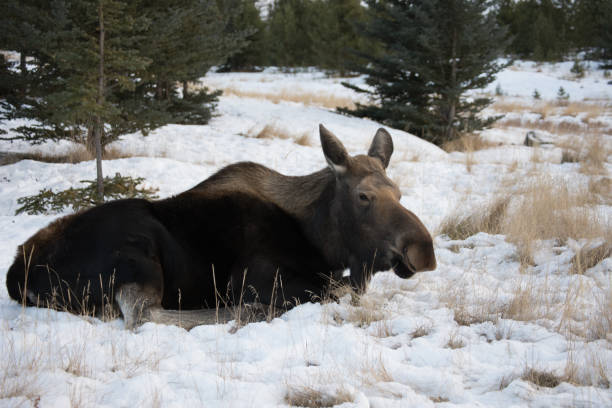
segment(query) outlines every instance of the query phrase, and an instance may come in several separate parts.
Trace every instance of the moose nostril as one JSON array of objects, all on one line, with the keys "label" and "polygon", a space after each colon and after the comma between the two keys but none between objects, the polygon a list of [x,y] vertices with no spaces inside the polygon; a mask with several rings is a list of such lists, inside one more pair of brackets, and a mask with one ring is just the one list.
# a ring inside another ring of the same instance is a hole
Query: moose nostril
[{"label": "moose nostril", "polygon": [[436,269],[436,261],[432,243],[428,242],[429,243],[424,243],[412,244],[408,246],[405,252],[406,256],[406,262],[413,266],[416,272],[425,271],[430,271]]}]

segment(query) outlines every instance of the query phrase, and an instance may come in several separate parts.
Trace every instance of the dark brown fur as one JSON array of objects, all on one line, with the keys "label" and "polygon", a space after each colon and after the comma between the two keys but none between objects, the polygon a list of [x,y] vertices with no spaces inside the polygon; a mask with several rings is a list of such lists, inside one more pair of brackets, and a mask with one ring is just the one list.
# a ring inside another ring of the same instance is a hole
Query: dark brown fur
[{"label": "dark brown fur", "polygon": [[[256,163],[238,163],[227,167],[193,188],[175,197],[155,202],[140,200],[120,200],[57,220],[41,230],[23,244],[7,274],[7,286],[11,297],[28,304],[59,307],[78,312],[87,304],[117,303],[130,326],[149,320],[177,324],[173,309],[191,310],[214,307],[222,294],[228,303],[240,300],[286,307],[323,296],[332,278],[339,278],[343,269],[350,269],[349,284],[359,291],[364,289],[372,273],[392,268],[399,277],[407,278],[419,271],[434,269],[436,264],[431,236],[417,217],[399,204],[400,190],[384,173],[393,149],[391,138],[383,129],[378,131],[367,155],[349,156],[341,142],[321,125],[321,143],[329,167],[306,176],[288,177]],[[187,326],[191,327],[206,320],[194,311]]]}]

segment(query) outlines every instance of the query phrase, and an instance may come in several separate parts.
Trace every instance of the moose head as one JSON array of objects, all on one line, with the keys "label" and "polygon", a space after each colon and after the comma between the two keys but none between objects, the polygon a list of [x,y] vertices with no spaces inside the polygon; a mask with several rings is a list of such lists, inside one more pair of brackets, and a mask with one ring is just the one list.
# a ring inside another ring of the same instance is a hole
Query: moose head
[{"label": "moose head", "polygon": [[393,150],[393,142],[389,133],[382,128],[377,131],[366,155],[350,156],[340,140],[320,124],[320,138],[325,158],[335,177],[335,192],[329,210],[329,218],[337,223],[339,246],[346,249],[347,262],[351,272],[350,281],[354,288],[362,290],[372,274],[377,271],[392,269],[400,278],[409,278],[417,272],[436,269],[436,262],[431,235],[417,216],[400,204],[401,193],[397,185],[387,177],[386,172]]}]

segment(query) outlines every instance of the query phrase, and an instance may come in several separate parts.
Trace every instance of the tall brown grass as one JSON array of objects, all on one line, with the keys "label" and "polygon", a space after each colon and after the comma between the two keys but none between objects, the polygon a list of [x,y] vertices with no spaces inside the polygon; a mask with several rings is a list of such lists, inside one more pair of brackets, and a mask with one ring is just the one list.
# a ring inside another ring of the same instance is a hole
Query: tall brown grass
[{"label": "tall brown grass", "polygon": [[239,97],[264,99],[274,103],[285,102],[292,102],[301,103],[307,106],[318,106],[330,109],[335,109],[338,107],[343,107],[353,109],[355,108],[355,103],[350,98],[336,95],[332,93],[314,92],[306,90],[299,90],[282,88],[274,91],[260,91],[244,90],[237,87],[229,86],[221,89],[224,95],[238,96]]}]

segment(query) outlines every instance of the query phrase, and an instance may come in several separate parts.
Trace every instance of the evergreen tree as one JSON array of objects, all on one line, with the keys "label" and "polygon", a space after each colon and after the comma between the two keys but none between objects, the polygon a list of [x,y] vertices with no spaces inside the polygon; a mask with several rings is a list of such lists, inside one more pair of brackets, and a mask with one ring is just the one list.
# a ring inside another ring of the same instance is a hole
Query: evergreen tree
[{"label": "evergreen tree", "polygon": [[226,63],[222,67],[222,71],[250,71],[259,66],[267,65],[266,35],[267,33],[266,24],[261,18],[259,10],[256,6],[256,0],[241,0],[240,12],[229,19],[228,27],[227,31],[231,33],[237,31],[248,30],[252,33],[246,37],[248,45],[240,51],[228,58]]},{"label": "evergreen tree", "polygon": [[267,27],[266,43],[269,50],[269,61],[272,65],[291,66],[317,66],[321,68],[340,72],[344,74],[350,70],[357,55],[354,51],[360,51],[371,50],[376,47],[374,43],[361,35],[359,26],[364,23],[367,16],[360,0],[276,0],[273,7],[270,11]]},{"label": "evergreen tree", "polygon": [[[244,33],[228,35],[224,31],[227,18],[220,11],[215,0],[196,0],[181,2],[180,8],[170,1],[127,2],[120,0],[80,0],[44,2],[28,0],[22,3],[8,0],[0,11],[8,11],[0,16],[0,21],[10,28],[1,45],[21,50],[21,62],[28,58],[28,68],[19,71],[24,83],[15,88],[19,91],[6,95],[2,103],[7,117],[32,119],[34,124],[13,129],[18,133],[4,139],[23,139],[36,144],[49,139],[67,139],[82,143],[96,156],[101,200],[102,181],[101,160],[104,146],[124,134],[136,131],[146,132],[167,123],[205,123],[210,117],[211,105],[219,94],[209,94],[204,90],[189,93],[186,84],[204,75],[212,65],[223,62],[225,57],[239,46]],[[183,93],[177,84],[183,84]],[[6,76],[7,69],[0,74]]]},{"label": "evergreen tree", "polygon": [[523,58],[533,58],[537,60],[557,60],[567,53],[573,45],[573,39],[574,35],[572,22],[575,8],[574,3],[570,0],[521,0],[517,1],[509,0],[502,0],[499,5],[498,12],[498,21],[502,24],[508,26],[511,41],[508,46],[507,51]]},{"label": "evergreen tree", "polygon": [[356,52],[371,50],[374,45],[358,32],[359,26],[364,24],[366,15],[365,10],[362,6],[360,0],[315,0],[312,5],[314,14],[313,23],[310,29],[310,36],[312,43],[312,50],[313,64],[323,68],[339,71],[341,75],[345,75],[355,63]]},{"label": "evergreen tree", "polygon": [[390,0],[384,1],[368,0],[368,9],[371,14],[366,34],[384,45],[383,55],[369,57],[370,64],[361,67],[359,71],[367,75],[366,83],[374,90],[370,91],[348,85],[357,91],[370,93],[378,103],[366,106],[358,104],[355,110],[341,109],[341,111],[377,120],[390,126],[409,131],[437,144],[455,138],[460,131],[472,131],[488,125],[496,118],[480,119],[476,115],[492,101],[488,98],[467,98],[463,96],[469,90],[481,88],[494,80],[496,73],[504,67],[496,61],[504,46],[505,31],[500,29],[493,14],[486,11],[492,2],[484,0]]},{"label": "evergreen tree", "polygon": [[313,45],[311,35],[311,29],[315,23],[314,18],[314,4],[309,0],[275,0],[274,5],[270,12],[268,19],[268,23],[269,37],[268,46],[270,50],[270,60],[273,65],[286,66],[305,66],[312,65],[314,61],[312,53]]},{"label": "evergreen tree", "polygon": [[[589,57],[596,59],[612,60],[612,4],[611,0],[576,0],[575,10],[576,38],[576,42],[579,47],[590,50]],[[612,65],[611,61],[606,65]]]}]

